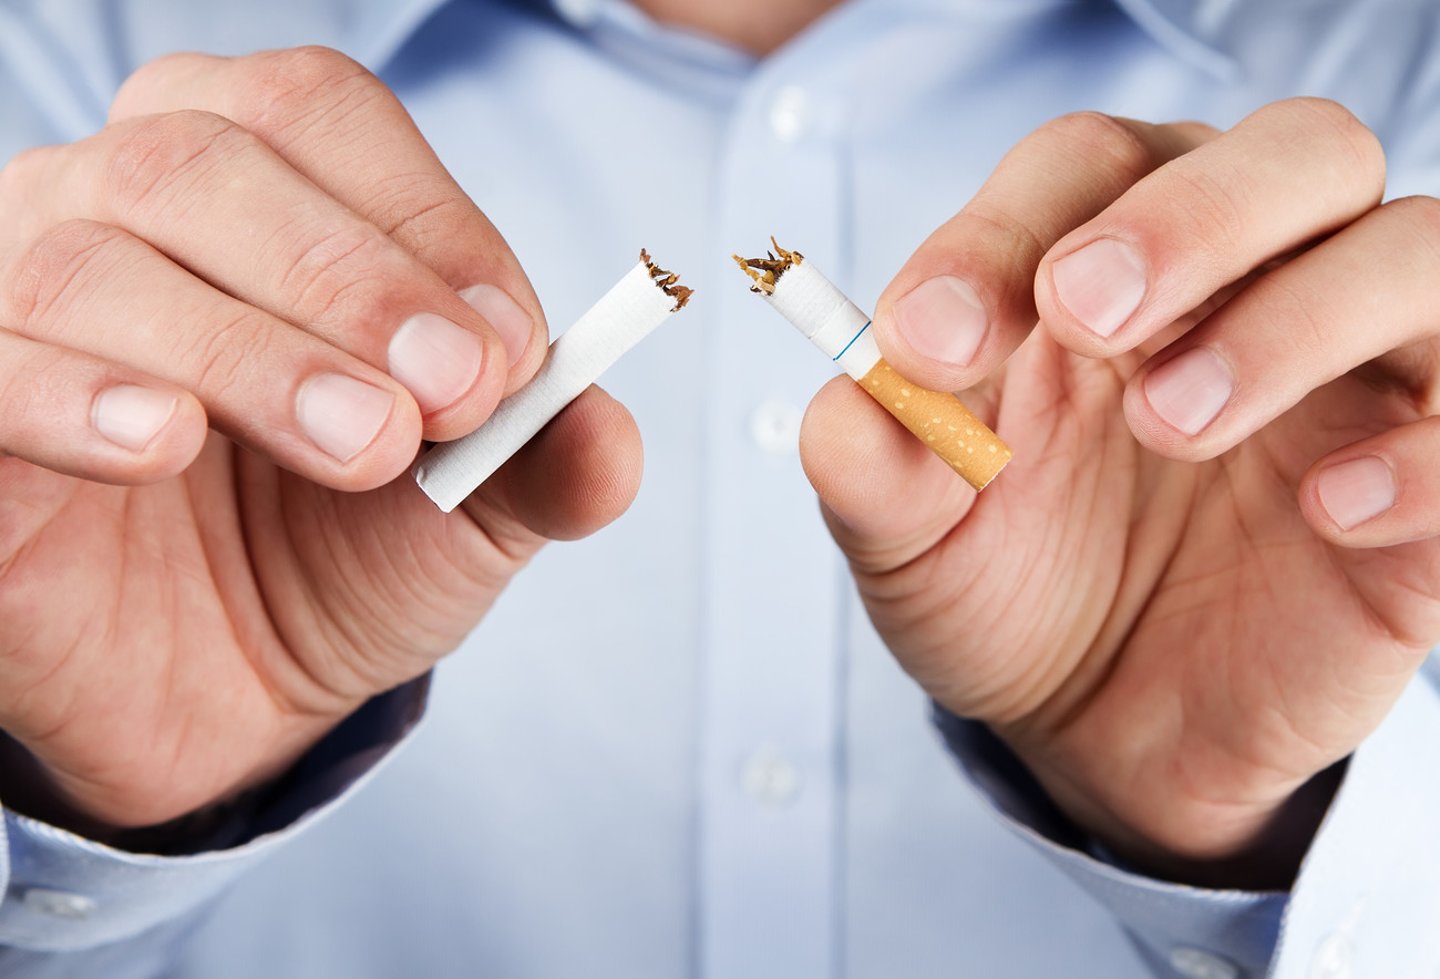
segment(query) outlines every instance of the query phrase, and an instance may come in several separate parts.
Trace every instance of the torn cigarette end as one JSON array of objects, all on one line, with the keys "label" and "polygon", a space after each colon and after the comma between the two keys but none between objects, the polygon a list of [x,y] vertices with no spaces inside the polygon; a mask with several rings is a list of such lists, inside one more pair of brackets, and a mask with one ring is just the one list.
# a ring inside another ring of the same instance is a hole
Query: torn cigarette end
[{"label": "torn cigarette end", "polygon": [[781,276],[791,267],[803,261],[803,256],[799,252],[789,251],[780,246],[772,235],[770,239],[774,252],[767,252],[767,258],[745,258],[737,254],[732,254],[732,258],[737,264],[753,281],[751,291],[766,295],[772,295]]},{"label": "torn cigarette end", "polygon": [[660,268],[652,259],[645,248],[641,248],[640,253],[640,260],[646,267],[653,282],[666,294],[675,299],[675,304],[672,311],[677,311],[685,306],[693,294],[693,289],[678,284],[678,274]]},{"label": "torn cigarette end", "polygon": [[639,261],[611,289],[551,344],[545,361],[527,385],[501,402],[483,426],[463,438],[435,445],[413,466],[413,475],[421,489],[445,513],[455,508],[627,351],[687,303],[693,291],[678,284],[678,275],[658,267],[642,248]]},{"label": "torn cigarette end", "polygon": [[870,330],[871,320],[798,252],[785,250],[771,237],[772,251],[764,258],[733,258],[752,281],[751,291],[761,295],[865,390],[868,394],[973,487],[982,490],[1013,457],[1012,450],[953,394],[926,389],[904,379],[884,360]]}]

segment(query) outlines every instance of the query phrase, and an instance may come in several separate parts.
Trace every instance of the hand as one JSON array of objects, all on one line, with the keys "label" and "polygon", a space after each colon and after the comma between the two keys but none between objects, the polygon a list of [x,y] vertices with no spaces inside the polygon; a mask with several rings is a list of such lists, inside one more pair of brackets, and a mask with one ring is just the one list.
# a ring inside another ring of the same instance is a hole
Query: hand
[{"label": "hand", "polygon": [[506,243],[445,171],[394,96],[357,64],[329,50],[305,49],[230,59],[185,55],[155,61],[126,82],[101,133],[72,145],[30,150],[0,174],[0,451],[0,600],[0,726],[38,758],[62,801],[80,818],[115,827],[160,824],[274,777],[366,698],[424,672],[460,641],[544,539],[583,536],[617,516],[634,496],[639,476],[639,438],[625,409],[592,388],[450,518],[427,501],[405,473],[423,439],[452,439],[473,429],[544,360],[547,333],[539,304]]},{"label": "hand", "polygon": [[1307,843],[1283,824],[1284,805],[1305,782],[1349,753],[1377,726],[1440,634],[1440,427],[1432,416],[1440,352],[1435,284],[1440,276],[1440,201],[1417,197],[1380,206],[1385,168],[1378,140],[1339,105],[1299,98],[1265,107],[1224,134],[1197,124],[1154,126],[1087,113],[1060,118],[1018,144],[965,209],[926,241],[880,298],[874,322],[882,351],[901,374],[930,387],[960,391],[1015,449],[1015,461],[979,498],[847,379],[830,383],[811,405],[802,436],[803,459],[876,626],[903,665],[943,707],[990,724],[1076,822],[1130,860],[1174,877],[1209,883],[1286,886]]}]

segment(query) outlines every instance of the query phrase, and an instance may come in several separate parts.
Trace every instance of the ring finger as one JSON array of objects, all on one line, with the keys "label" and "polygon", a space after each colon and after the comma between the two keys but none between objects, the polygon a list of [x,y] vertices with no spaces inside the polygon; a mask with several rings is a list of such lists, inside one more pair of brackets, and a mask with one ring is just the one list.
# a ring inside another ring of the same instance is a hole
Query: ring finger
[{"label": "ring finger", "polygon": [[194,392],[216,429],[314,481],[339,489],[366,490],[392,479],[411,462],[421,436],[420,413],[408,392],[388,375],[327,343],[209,286],[124,230],[87,221],[70,221],[53,228],[8,264],[5,289],[0,292],[0,324],[16,334],[125,365]]}]

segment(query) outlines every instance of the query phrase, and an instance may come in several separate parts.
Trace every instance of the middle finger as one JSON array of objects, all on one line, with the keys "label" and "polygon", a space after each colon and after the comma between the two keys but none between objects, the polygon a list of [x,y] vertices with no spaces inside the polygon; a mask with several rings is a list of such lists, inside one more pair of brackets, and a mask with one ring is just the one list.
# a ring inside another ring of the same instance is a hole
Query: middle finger
[{"label": "middle finger", "polygon": [[[1440,275],[1440,201],[1418,197],[1389,202],[1295,259],[1258,278],[1217,311],[1146,363],[1128,382],[1124,407],[1132,430],[1148,447],[1173,458],[1204,460],[1228,450],[1300,401],[1311,391],[1362,365],[1434,334],[1433,284]],[[1387,370],[1402,369],[1404,357],[1381,365]]]},{"label": "middle finger", "polygon": [[21,218],[14,232],[22,243],[69,219],[88,219],[124,228],[230,295],[293,324],[395,377],[411,391],[425,415],[425,437],[444,440],[474,429],[490,414],[504,387],[508,364],[504,344],[482,317],[430,269],[373,226],[314,186],[254,135],[230,121],[208,113],[189,111],[125,120],[80,143],[31,154],[20,174],[12,174],[9,192],[26,194],[26,206],[5,209]]}]

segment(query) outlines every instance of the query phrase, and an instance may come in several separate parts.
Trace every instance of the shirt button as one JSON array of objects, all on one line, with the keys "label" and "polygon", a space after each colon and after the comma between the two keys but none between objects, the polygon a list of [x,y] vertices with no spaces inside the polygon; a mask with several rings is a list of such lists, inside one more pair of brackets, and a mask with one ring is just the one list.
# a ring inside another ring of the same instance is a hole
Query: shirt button
[{"label": "shirt button", "polygon": [[769,115],[769,122],[773,135],[782,142],[793,143],[803,135],[813,114],[810,97],[804,89],[794,85],[782,87],[776,94],[771,104]]},{"label": "shirt button", "polygon": [[87,917],[96,909],[96,901],[84,895],[54,890],[38,888],[27,888],[23,896],[23,902],[26,906],[44,914],[56,917],[80,920]]},{"label": "shirt button", "polygon": [[1173,949],[1170,956],[1170,964],[1178,974],[1186,979],[1240,979],[1241,973],[1238,967],[1228,960],[1212,953],[1193,947],[1180,946]]},{"label": "shirt button", "polygon": [[799,792],[801,780],[797,769],[773,747],[766,746],[758,749],[746,760],[741,773],[741,785],[746,796],[759,804],[774,808],[779,808],[789,804]]},{"label": "shirt button", "polygon": [[1348,979],[1353,973],[1353,949],[1349,940],[1344,934],[1337,933],[1329,936],[1321,944],[1311,962],[1308,979]]},{"label": "shirt button", "polygon": [[761,404],[752,412],[750,420],[750,433],[756,445],[767,453],[778,456],[792,455],[798,452],[799,434],[803,413],[800,408],[789,402],[770,400]]}]

